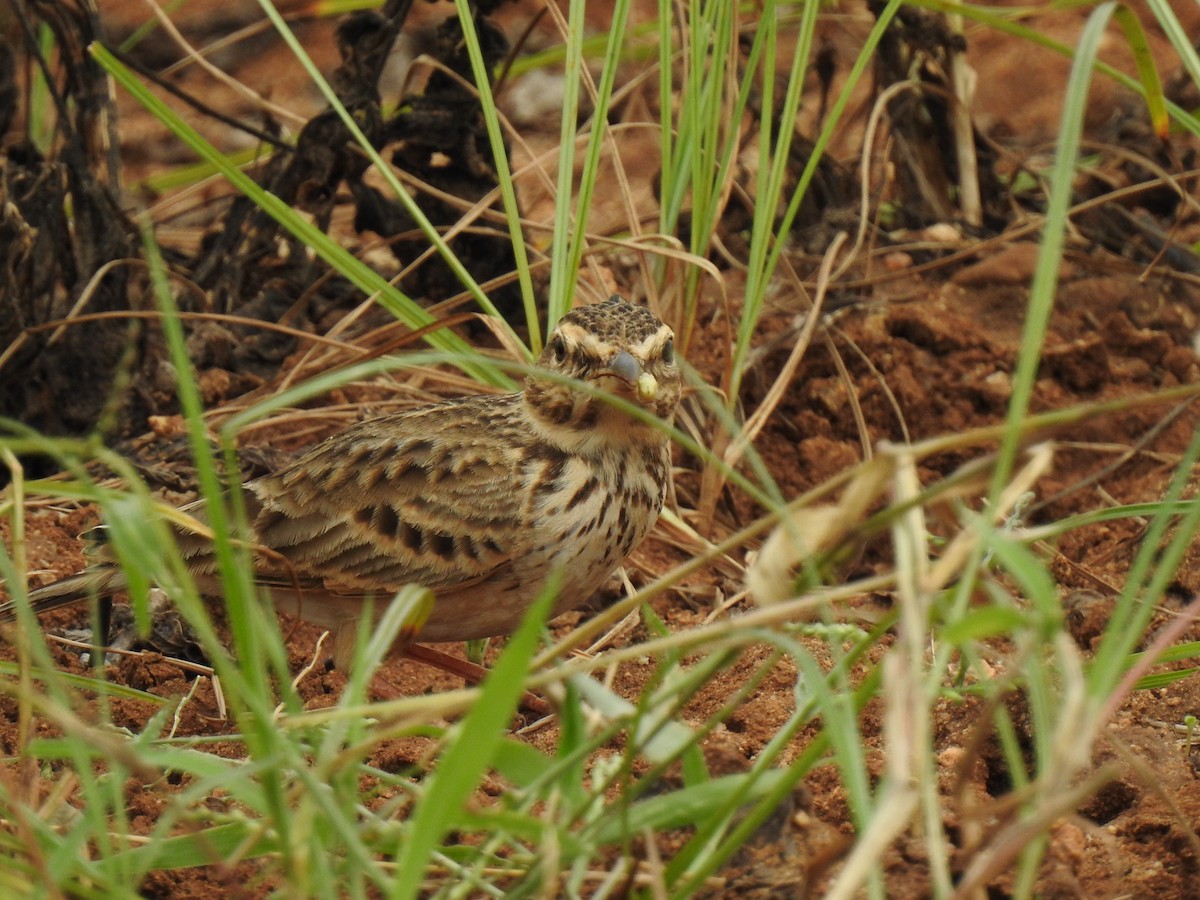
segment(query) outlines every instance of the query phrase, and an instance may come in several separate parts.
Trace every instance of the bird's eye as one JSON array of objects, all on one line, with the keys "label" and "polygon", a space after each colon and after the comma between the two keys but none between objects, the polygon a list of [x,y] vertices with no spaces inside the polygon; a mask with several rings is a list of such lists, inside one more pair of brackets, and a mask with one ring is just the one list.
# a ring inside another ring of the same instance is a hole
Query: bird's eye
[{"label": "bird's eye", "polygon": [[555,335],[552,339],[549,346],[551,354],[552,361],[557,364],[564,361],[566,354],[566,349],[564,339],[559,335]]},{"label": "bird's eye", "polygon": [[669,339],[664,345],[661,352],[661,358],[664,363],[668,365],[674,364],[675,360],[675,351],[673,339]]}]

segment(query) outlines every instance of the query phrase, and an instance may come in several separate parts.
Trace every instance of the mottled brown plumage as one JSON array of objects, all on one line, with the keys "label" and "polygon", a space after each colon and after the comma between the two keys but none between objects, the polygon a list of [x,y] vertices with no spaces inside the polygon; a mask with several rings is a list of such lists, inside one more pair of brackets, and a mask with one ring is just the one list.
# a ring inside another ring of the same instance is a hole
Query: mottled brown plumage
[{"label": "mottled brown plumage", "polygon": [[[671,421],[682,388],[670,329],[647,310],[614,297],[601,303],[576,309],[561,319],[538,363],[547,372],[528,375],[523,393],[468,397],[365,421],[321,443],[282,470],[247,483],[245,491],[254,540],[269,552],[256,555],[256,578],[280,609],[335,631],[338,663],[345,666],[365,600],[374,598],[377,609],[405,584],[418,583],[435,591],[434,610],[418,635],[426,641],[457,641],[511,633],[553,570],[563,574],[555,615],[581,604],[649,532],[661,510],[668,477],[668,441],[659,423]],[[124,588],[121,571],[108,561],[30,593],[33,609],[42,611]],[[203,593],[219,590],[211,547],[196,534],[179,533],[180,545]],[[643,422],[596,393],[614,394],[653,413],[653,422]],[[14,619],[12,604],[0,608],[0,622]],[[184,509],[202,519],[203,502]]]}]

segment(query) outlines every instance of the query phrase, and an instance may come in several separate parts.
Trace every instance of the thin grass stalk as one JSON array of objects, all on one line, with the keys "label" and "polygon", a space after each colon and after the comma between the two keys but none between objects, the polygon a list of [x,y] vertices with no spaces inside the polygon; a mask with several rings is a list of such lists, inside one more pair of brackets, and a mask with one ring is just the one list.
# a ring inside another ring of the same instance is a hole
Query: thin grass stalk
[{"label": "thin grass stalk", "polygon": [[[730,403],[738,397],[746,360],[761,314],[773,268],[768,268],[768,253],[774,242],[782,243],[787,231],[775,232],[783,199],[783,188],[792,162],[790,154],[801,97],[801,89],[805,81],[820,4],[803,3],[796,46],[790,66],[787,90],[781,104],[778,116],[780,126],[778,134],[773,133],[776,117],[774,98],[776,33],[778,13],[774,3],[768,3],[764,13],[762,30],[765,38],[764,60],[761,79],[762,108],[758,117],[758,145],[759,155],[744,304],[739,321],[727,388]],[[798,206],[808,183],[802,180],[790,201]],[[814,152],[812,164],[820,155]]]},{"label": "thin grass stalk", "polygon": [[[777,811],[797,785],[829,752],[832,737],[828,729],[822,729],[805,747],[785,771],[741,818],[715,851],[706,855],[699,855],[714,828],[725,819],[717,814],[697,829],[697,835],[668,863],[667,874],[673,898],[687,898],[701,886],[706,878],[718,871],[766,820]],[[785,636],[776,634],[771,637],[772,642],[789,648],[789,654],[806,673],[805,686],[813,687],[813,696],[797,696],[797,711],[758,754],[753,771],[766,779],[775,771],[773,767],[799,731],[813,716],[833,707],[831,686],[826,684],[828,679],[844,678],[846,670],[841,665],[826,676],[805,648]],[[878,695],[882,680],[882,668],[873,666],[853,691],[855,721],[868,701]],[[877,627],[856,646],[845,665],[859,661],[862,655],[881,638],[886,628]],[[724,808],[731,812],[741,807],[749,797],[745,791],[738,791],[724,801]]]},{"label": "thin grass stalk", "polygon": [[[258,0],[259,4],[282,38],[311,79],[311,83],[318,88],[384,180],[430,242],[467,291],[483,310],[499,320],[499,327],[509,330],[511,339],[519,340],[471,275],[450,249],[416,202],[364,134],[309,56],[271,0]],[[416,310],[425,311],[392,287],[390,297],[401,299],[400,307],[410,316]],[[429,319],[427,312],[420,324],[427,324]]]},{"label": "thin grass stalk", "polygon": [[[676,158],[675,146],[677,135],[669,120],[662,122],[659,129],[661,170],[659,189],[659,200],[660,232],[667,234],[675,233],[679,214],[682,208],[681,183],[676,166],[672,164]],[[658,104],[661,111],[671,110],[674,106],[675,22],[672,0],[658,0],[657,35],[658,63]],[[661,260],[656,260],[658,274],[662,274],[665,269]],[[682,16],[677,21],[682,29]]]},{"label": "thin grass stalk", "polygon": [[[737,124],[749,94],[749,79],[738,92],[736,48],[737,18],[736,4],[704,4],[694,0],[685,7],[682,1],[676,6],[680,52],[674,53],[673,29],[664,22],[672,14],[666,3],[660,3],[660,107],[664,114],[675,108],[674,127],[664,123],[660,182],[659,232],[675,234],[690,195],[689,249],[694,257],[707,257],[711,236],[726,198],[738,136]],[[679,338],[681,348],[686,352],[695,316],[700,270],[688,268],[682,289],[683,312]],[[681,83],[676,92],[673,70],[677,58],[683,69]],[[665,276],[665,267],[659,267],[659,278]]]},{"label": "thin grass stalk", "polygon": [[416,897],[431,854],[446,833],[452,829],[461,807],[493,758],[505,727],[522,693],[524,675],[535,650],[540,631],[557,593],[557,579],[551,579],[531,608],[486,680],[478,703],[464,721],[451,742],[439,756],[439,764],[412,816],[404,838],[396,849],[397,877],[389,894],[395,900],[412,900]]},{"label": "thin grass stalk", "polygon": [[[977,5],[959,5],[957,0],[908,0],[912,5],[942,13],[960,12],[963,17],[1003,34],[1010,35],[1030,44],[1048,49],[1066,58],[1075,58],[1075,49],[1013,19],[1023,13],[1017,8],[997,13],[989,7]],[[1154,0],[1152,6],[1185,67],[1195,81],[1200,70],[1200,57],[1181,27],[1173,11],[1161,0]],[[1150,96],[1152,92],[1139,80],[1100,60],[1095,60],[1094,70],[1147,100],[1148,105],[1155,102]],[[1200,136],[1200,119],[1191,111],[1178,106],[1164,97],[1162,102],[1170,119],[1193,135]],[[1080,5],[1092,5],[1090,0]]]},{"label": "thin grass stalk", "polygon": [[[259,207],[307,245],[363,292],[374,297],[399,319],[416,330],[435,323],[433,318],[372,269],[356,258],[309,221],[263,188],[220,153],[151,92],[127,69],[98,43],[89,48],[97,63],[176,136],[212,165],[238,190],[254,201]],[[425,339],[433,346],[459,354],[456,364],[474,377],[488,384],[511,387],[510,383],[454,333],[434,328],[425,334]]]},{"label": "thin grass stalk", "polygon": [[1154,14],[1156,20],[1168,38],[1180,62],[1194,84],[1200,84],[1200,56],[1193,40],[1185,31],[1176,12],[1167,0],[1147,0],[1147,6]]},{"label": "thin grass stalk", "polygon": [[[62,728],[67,736],[56,742],[42,743],[41,752],[69,761],[69,770],[76,773],[83,814],[73,817],[67,829],[51,829],[45,836],[49,859],[48,871],[54,872],[54,882],[64,885],[95,883],[131,884],[138,878],[127,855],[133,849],[125,838],[130,834],[121,790],[129,771],[122,761],[134,762],[135,757],[123,752],[107,730],[85,725],[70,711],[72,704],[64,688],[67,681],[98,687],[101,720],[109,721],[103,701],[110,693],[103,684],[86,679],[65,679],[55,669],[42,639],[30,641],[35,660],[45,673],[43,681],[51,696],[44,698],[30,692],[39,714]],[[110,511],[117,510],[144,515],[151,503],[143,485],[135,501],[82,480],[86,497]],[[44,441],[34,442],[40,451],[55,456],[59,446],[78,447],[92,453],[97,449],[94,442]],[[114,455],[103,453],[106,464],[127,476],[132,485],[140,485],[127,463]],[[28,636],[41,634],[26,606],[18,606],[19,626]],[[14,572],[3,571],[9,585],[15,585],[12,596],[19,602],[24,595],[23,582],[13,579]],[[80,465],[69,458],[59,458],[64,467],[76,471],[81,479],[87,479]],[[92,846],[96,859],[85,862],[83,847]],[[98,773],[94,764],[98,759],[106,763],[103,771]],[[114,880],[106,882],[103,871],[112,871]],[[157,562],[147,561],[149,568],[157,567]]]},{"label": "thin grass stalk", "polygon": [[[589,136],[582,169],[573,225],[562,284],[554,283],[552,274],[551,294],[556,293],[556,287],[569,298],[574,295],[574,288],[586,245],[587,224],[603,149],[607,140],[609,103],[612,97],[617,70],[622,61],[622,50],[631,4],[630,0],[615,0],[609,31],[609,40],[604,52],[600,83],[596,88]],[[580,81],[590,76],[582,66],[578,74]]]},{"label": "thin grass stalk", "polygon": [[[1200,459],[1200,431],[1193,437],[1174,474],[1164,498],[1164,508],[1151,519],[1094,658],[1089,680],[1092,693],[1098,699],[1106,698],[1123,675],[1134,647],[1140,641],[1155,610],[1155,604],[1162,598],[1174,577],[1193,537],[1200,528],[1200,503],[1193,497],[1186,502],[1184,515],[1178,518],[1173,514],[1185,495],[1194,490],[1194,474]],[[1167,542],[1168,531],[1173,528],[1175,532]]]},{"label": "thin grass stalk", "polygon": [[[974,127],[971,116],[971,104],[973,91],[971,73],[965,60],[965,50],[950,49],[949,74],[951,93],[951,105],[950,116],[954,134],[955,158],[959,174],[959,204],[965,223],[977,229],[982,223],[982,202],[978,172],[978,157],[975,150]],[[964,32],[961,12],[947,14],[947,28],[962,41]]]},{"label": "thin grass stalk", "polygon": [[520,215],[520,208],[516,195],[515,186],[505,148],[504,136],[491,87],[492,74],[486,68],[468,0],[455,0],[455,5],[464,37],[488,136],[512,246],[531,345],[531,355],[534,359],[540,354],[543,342],[538,320],[535,295],[530,273],[527,251]]},{"label": "thin grass stalk", "polygon": [[548,326],[552,327],[570,307],[574,280],[571,264],[573,237],[572,232],[577,226],[571,214],[574,185],[575,144],[584,61],[582,51],[584,19],[584,0],[571,0],[564,39],[566,52],[564,94],[561,118],[557,164],[555,206],[555,220],[551,251],[551,288],[548,312]]},{"label": "thin grass stalk", "polygon": [[[1112,3],[1106,3],[1092,14],[1082,35],[1068,82],[1058,134],[1058,146],[1051,176],[1047,210],[1012,385],[1012,391],[1001,439],[1000,457],[993,473],[989,494],[993,505],[1007,484],[1022,440],[1022,423],[1026,420],[1056,288],[1081,134],[1082,118],[1098,43],[1112,11]],[[982,559],[984,542],[977,543],[956,593],[953,616],[960,619],[966,613]]]},{"label": "thin grass stalk", "polygon": [[1027,417],[1058,281],[1067,220],[1074,189],[1074,178],[1093,68],[1108,21],[1116,4],[1104,3],[1090,16],[1080,37],[1065,94],[1053,169],[1049,177],[1050,188],[1044,225],[1012,382],[1012,391],[1006,417],[1007,427],[1001,445],[990,493],[993,503],[1007,483],[1022,441],[1020,423]]},{"label": "thin grass stalk", "polygon": [[[865,883],[871,896],[883,897],[883,888],[876,862],[916,815],[924,814],[925,827],[933,829],[926,837],[926,846],[931,853],[930,875],[935,895],[943,895],[951,884],[946,856],[939,850],[943,838],[935,772],[931,770],[933,741],[928,698],[925,653],[929,601],[925,519],[922,506],[908,502],[906,511],[894,521],[892,529],[899,608],[897,638],[880,665],[886,680],[884,727],[886,775],[879,787],[878,795],[873,801],[868,787],[857,797],[859,834],[844,867],[827,894],[831,899],[853,897]],[[913,454],[897,447],[894,452],[896,463],[892,477],[894,502],[905,503],[919,493]],[[859,780],[866,781],[865,762],[859,759],[860,769],[854,773]]]},{"label": "thin grass stalk", "polygon": [[[847,76],[845,84],[828,111],[822,128],[814,142],[813,149],[799,178],[796,189],[780,219],[776,234],[782,236],[787,234],[822,156],[837,127],[866,68],[873,62],[875,50],[899,9],[903,5],[903,0],[892,0],[877,15],[876,21],[866,39]],[[775,240],[770,245],[770,252],[762,269],[763,277],[771,277],[785,246],[783,241]]]},{"label": "thin grass stalk", "polygon": [[[177,389],[208,523],[215,535],[214,550],[230,627],[241,659],[237,669],[238,678],[232,684],[240,682],[239,699],[249,714],[242,719],[251,754],[259,758],[275,757],[280,748],[279,733],[271,726],[270,675],[288,685],[288,663],[277,628],[270,628],[252,578],[244,516],[237,527],[226,503],[227,488],[222,482],[204,427],[203,404],[187,353],[186,339],[167,285],[163,261],[150,232],[149,223],[143,222],[144,247],[149,265],[153,292],[163,317],[162,326],[169,355],[177,375]],[[282,772],[266,771],[263,775],[263,785],[268,803],[267,813],[279,833],[285,876],[296,888],[307,883],[307,856],[293,843],[293,821]],[[227,458],[227,471],[237,472],[235,459]],[[293,692],[291,702],[299,706]],[[218,661],[218,670],[227,668]]]}]

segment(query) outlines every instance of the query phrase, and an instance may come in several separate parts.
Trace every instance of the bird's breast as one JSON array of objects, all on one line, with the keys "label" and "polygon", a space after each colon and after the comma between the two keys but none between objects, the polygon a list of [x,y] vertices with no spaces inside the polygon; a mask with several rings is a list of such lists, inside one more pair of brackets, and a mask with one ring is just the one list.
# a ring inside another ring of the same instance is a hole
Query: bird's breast
[{"label": "bird's breast", "polygon": [[554,477],[545,477],[531,496],[530,520],[537,523],[538,543],[526,557],[523,576],[531,581],[544,581],[554,569],[562,572],[561,597],[557,612],[582,602],[598,588],[627,555],[651,530],[660,512],[664,498],[667,472],[665,448],[645,448],[648,452],[610,453],[594,457],[570,456],[551,468]]},{"label": "bird's breast", "polygon": [[581,604],[600,588],[629,552],[649,533],[662,509],[669,463],[665,444],[648,452],[607,454],[597,458],[538,449],[524,459],[519,476],[524,486],[525,508],[520,517],[528,526],[528,540],[519,542],[525,549],[480,583],[463,590],[438,593],[433,615],[419,636],[426,641],[446,641],[511,633],[518,627],[528,606],[557,571],[561,580],[551,618]]}]

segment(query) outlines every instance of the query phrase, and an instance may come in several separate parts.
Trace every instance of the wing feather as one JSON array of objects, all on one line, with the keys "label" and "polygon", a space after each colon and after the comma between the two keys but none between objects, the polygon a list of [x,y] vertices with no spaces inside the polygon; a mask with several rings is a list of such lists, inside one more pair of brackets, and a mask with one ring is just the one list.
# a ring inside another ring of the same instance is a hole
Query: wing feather
[{"label": "wing feather", "polygon": [[287,560],[285,565],[268,553],[259,561],[268,582],[318,584],[337,593],[377,593],[413,582],[435,589],[451,589],[480,580],[531,549],[528,528],[518,527],[528,516],[529,491],[517,432],[522,426],[516,407],[519,397],[477,397],[364,423],[321,445],[279,473],[249,483],[252,525],[257,543]]}]

